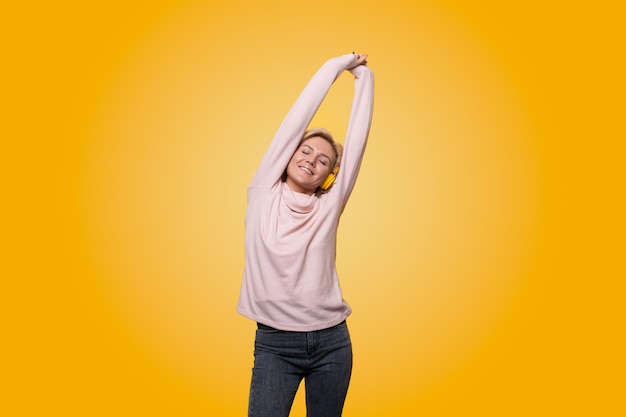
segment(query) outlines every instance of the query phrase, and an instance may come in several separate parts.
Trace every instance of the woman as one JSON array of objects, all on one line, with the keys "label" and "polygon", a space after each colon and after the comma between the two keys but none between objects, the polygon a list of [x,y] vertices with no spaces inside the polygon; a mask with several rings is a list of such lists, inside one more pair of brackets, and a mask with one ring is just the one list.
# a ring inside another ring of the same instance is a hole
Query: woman
[{"label": "woman", "polygon": [[[328,60],[310,80],[279,128],[248,188],[248,206],[245,223],[245,264],[242,286],[237,311],[258,323],[249,404],[249,417],[288,417],[300,380],[305,379],[307,413],[308,417],[328,417],[341,416],[352,369],[352,347],[345,320],[352,313],[349,305],[343,300],[335,265],[337,228],[340,217],[355,184],[370,128],[373,100],[373,74],[366,65],[367,55],[351,53]],[[347,69],[355,76],[355,90],[344,150],[324,128],[305,131],[334,81]]]}]

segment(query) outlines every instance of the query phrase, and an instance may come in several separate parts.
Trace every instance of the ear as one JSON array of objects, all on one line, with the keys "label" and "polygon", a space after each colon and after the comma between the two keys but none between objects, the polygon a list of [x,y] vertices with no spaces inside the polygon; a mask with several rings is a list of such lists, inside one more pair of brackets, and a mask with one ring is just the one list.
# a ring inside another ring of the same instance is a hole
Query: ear
[{"label": "ear", "polygon": [[334,182],[339,169],[338,167],[335,167],[332,172],[328,174],[328,175],[320,186],[321,190],[326,191],[332,186]]}]

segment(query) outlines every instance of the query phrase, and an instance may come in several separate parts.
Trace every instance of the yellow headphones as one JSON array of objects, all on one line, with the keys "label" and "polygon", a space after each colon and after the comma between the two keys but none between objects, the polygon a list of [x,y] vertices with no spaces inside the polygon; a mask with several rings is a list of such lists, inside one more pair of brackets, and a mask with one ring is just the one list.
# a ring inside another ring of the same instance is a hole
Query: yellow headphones
[{"label": "yellow headphones", "polygon": [[331,187],[335,180],[337,174],[339,170],[339,167],[335,167],[332,172],[328,174],[328,175],[321,185],[320,184],[320,189],[324,191],[326,191]]}]

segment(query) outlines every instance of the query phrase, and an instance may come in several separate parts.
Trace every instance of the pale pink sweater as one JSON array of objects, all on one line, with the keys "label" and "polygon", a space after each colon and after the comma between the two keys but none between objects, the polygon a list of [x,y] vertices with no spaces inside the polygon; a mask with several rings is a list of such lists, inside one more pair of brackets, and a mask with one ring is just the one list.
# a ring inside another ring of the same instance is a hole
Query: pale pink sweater
[{"label": "pale pink sweater", "polygon": [[248,318],[279,329],[293,331],[312,331],[331,327],[343,321],[351,312],[351,308],[343,298],[339,283],[335,264],[336,252],[336,236],[339,219],[356,181],[370,128],[373,104],[373,74],[368,67],[361,65],[350,70],[355,77],[355,91],[340,170],[335,183],[328,193],[319,196],[294,192],[280,179],[303,134],[333,83],[343,71],[356,64],[354,54],[347,54],[327,61],[310,80],[279,128],[248,188],[248,205],[245,223],[245,262],[242,284],[237,311]]}]

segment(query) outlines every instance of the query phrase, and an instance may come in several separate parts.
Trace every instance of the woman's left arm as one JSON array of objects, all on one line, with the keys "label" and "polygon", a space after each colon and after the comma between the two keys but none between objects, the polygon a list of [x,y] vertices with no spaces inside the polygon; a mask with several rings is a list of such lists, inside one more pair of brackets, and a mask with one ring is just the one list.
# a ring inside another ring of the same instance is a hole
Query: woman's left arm
[{"label": "woman's left arm", "polygon": [[337,178],[337,182],[332,188],[338,187],[343,196],[343,205],[345,206],[354,187],[362,161],[368,138],[372,118],[374,94],[374,75],[370,68],[365,63],[351,68],[350,71],[355,77],[355,87],[350,117],[344,145],[344,151],[339,174]]}]

